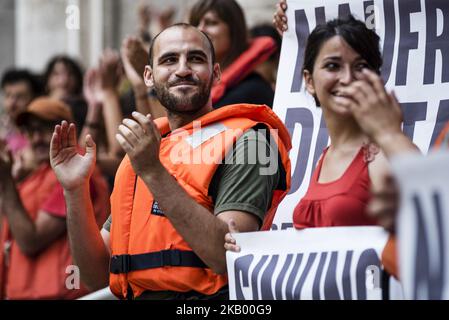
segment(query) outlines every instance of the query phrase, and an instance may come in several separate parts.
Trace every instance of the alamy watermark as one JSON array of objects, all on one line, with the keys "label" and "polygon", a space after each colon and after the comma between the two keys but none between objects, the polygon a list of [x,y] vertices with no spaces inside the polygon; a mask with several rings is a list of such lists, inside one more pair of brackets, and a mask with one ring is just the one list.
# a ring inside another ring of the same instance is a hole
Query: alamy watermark
[{"label": "alamy watermark", "polygon": [[67,29],[70,30],[79,30],[80,28],[80,9],[78,5],[74,4],[71,4],[67,6],[65,11],[66,15],[66,19],[65,24]]},{"label": "alamy watermark", "polygon": [[279,165],[279,141],[278,130],[261,128],[256,130],[255,129],[245,132],[241,129],[226,128],[223,124],[217,124],[203,128],[200,121],[194,121],[192,132],[185,130],[179,130],[169,138],[173,145],[169,153],[170,163],[187,165],[236,164],[259,165],[259,175],[272,175],[278,171]]},{"label": "alamy watermark", "polygon": [[381,289],[381,280],[382,272],[378,265],[371,265],[366,268],[366,280],[365,284],[367,289],[370,290]]},{"label": "alamy watermark", "polygon": [[71,290],[76,290],[80,289],[80,271],[78,266],[74,265],[68,265],[66,268],[65,272],[67,275],[65,283],[66,289]]},{"label": "alamy watermark", "polygon": [[365,20],[365,24],[367,28],[374,31],[380,20],[380,10],[378,6],[376,5],[370,5],[366,7],[365,12],[366,19]]}]

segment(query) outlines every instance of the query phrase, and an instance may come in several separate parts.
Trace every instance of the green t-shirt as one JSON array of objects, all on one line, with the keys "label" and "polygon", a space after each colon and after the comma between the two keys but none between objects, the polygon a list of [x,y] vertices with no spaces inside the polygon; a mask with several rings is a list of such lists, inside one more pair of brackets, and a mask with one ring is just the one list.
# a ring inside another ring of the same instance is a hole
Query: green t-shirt
[{"label": "green t-shirt", "polygon": [[[282,165],[278,152],[277,146],[266,132],[266,129],[261,127],[246,131],[237,141],[234,148],[226,157],[223,163],[218,166],[217,170],[212,179],[209,188],[209,194],[212,198],[214,205],[214,214],[218,215],[223,212],[232,210],[243,211],[253,214],[258,217],[261,225],[267,211],[271,205],[271,201],[273,192],[282,182],[284,176],[280,174],[283,170]],[[111,215],[102,227],[106,230],[110,232],[111,220]]]}]

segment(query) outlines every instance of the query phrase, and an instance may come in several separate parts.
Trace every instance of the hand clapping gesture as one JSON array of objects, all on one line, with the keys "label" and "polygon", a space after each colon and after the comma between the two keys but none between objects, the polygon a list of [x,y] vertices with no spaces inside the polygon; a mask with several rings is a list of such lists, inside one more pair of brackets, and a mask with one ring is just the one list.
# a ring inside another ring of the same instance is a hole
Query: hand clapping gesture
[{"label": "hand clapping gesture", "polygon": [[62,121],[61,125],[56,125],[51,141],[50,148],[50,163],[59,181],[65,190],[72,190],[87,184],[94,169],[96,158],[96,147],[95,143],[90,135],[86,135],[86,153],[83,155],[78,152],[77,144],[76,131],[75,125],[71,122],[70,126],[67,121]]},{"label": "hand clapping gesture", "polygon": [[161,137],[160,132],[152,120],[150,115],[145,116],[138,112],[133,112],[132,115],[134,119],[124,119],[118,129],[118,133],[115,135],[117,140],[129,157],[132,165],[136,174],[143,178],[150,174],[154,173],[158,170],[162,170],[163,166],[159,159],[159,152]]}]

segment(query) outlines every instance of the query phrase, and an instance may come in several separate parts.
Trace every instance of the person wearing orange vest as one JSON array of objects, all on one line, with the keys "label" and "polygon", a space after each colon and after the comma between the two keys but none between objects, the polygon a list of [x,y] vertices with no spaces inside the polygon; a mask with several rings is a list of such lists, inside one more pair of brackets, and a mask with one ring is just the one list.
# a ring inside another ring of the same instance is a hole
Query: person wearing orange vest
[{"label": "person wearing orange vest", "polygon": [[[149,64],[144,75],[146,85],[154,88],[159,100],[167,110],[168,117],[153,121],[150,116],[135,112],[132,119],[125,119],[118,129],[117,139],[127,154],[118,169],[111,198],[111,224],[106,223],[100,233],[96,230],[86,182],[95,162],[95,144],[90,136],[86,136],[86,155],[79,155],[73,147],[76,143],[73,124],[63,122],[55,128],[51,146],[51,164],[65,191],[71,247],[84,282],[92,289],[99,289],[108,285],[113,293],[121,299],[228,299],[224,237],[228,229],[228,222],[232,220],[239,231],[253,231],[270,226],[276,207],[288,192],[290,185],[290,163],[288,155],[291,145],[289,134],[282,122],[267,106],[239,104],[213,110],[210,88],[220,80],[220,66],[215,62],[213,46],[208,36],[189,24],[176,24],[162,31],[152,42]],[[268,150],[270,155],[265,161],[250,159],[258,153],[266,155]]]},{"label": "person wearing orange vest", "polygon": [[[16,119],[17,125],[25,130],[37,166],[20,184],[13,180],[11,172],[12,162],[10,153],[2,145],[0,151],[0,220],[2,220],[0,231],[0,299],[73,299],[89,293],[77,279],[71,280],[73,261],[69,248],[66,227],[66,216],[63,190],[49,164],[49,147],[54,125],[64,119],[71,120],[72,115],[69,107],[62,102],[45,97],[35,99]],[[96,171],[92,176],[91,186],[99,225],[106,219],[105,212],[109,206],[106,180]]]}]

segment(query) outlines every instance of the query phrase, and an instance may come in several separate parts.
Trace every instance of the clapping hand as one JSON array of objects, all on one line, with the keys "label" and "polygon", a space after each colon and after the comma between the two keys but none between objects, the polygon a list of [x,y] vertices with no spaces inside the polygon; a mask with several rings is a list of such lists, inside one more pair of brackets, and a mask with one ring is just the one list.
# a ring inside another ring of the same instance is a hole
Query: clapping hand
[{"label": "clapping hand", "polygon": [[94,169],[96,158],[96,147],[95,143],[90,135],[86,135],[86,151],[84,155],[78,152],[76,133],[76,129],[73,123],[69,125],[67,121],[62,121],[61,125],[56,125],[51,141],[50,148],[50,163],[59,181],[65,190],[72,190],[83,186],[87,184]]}]

